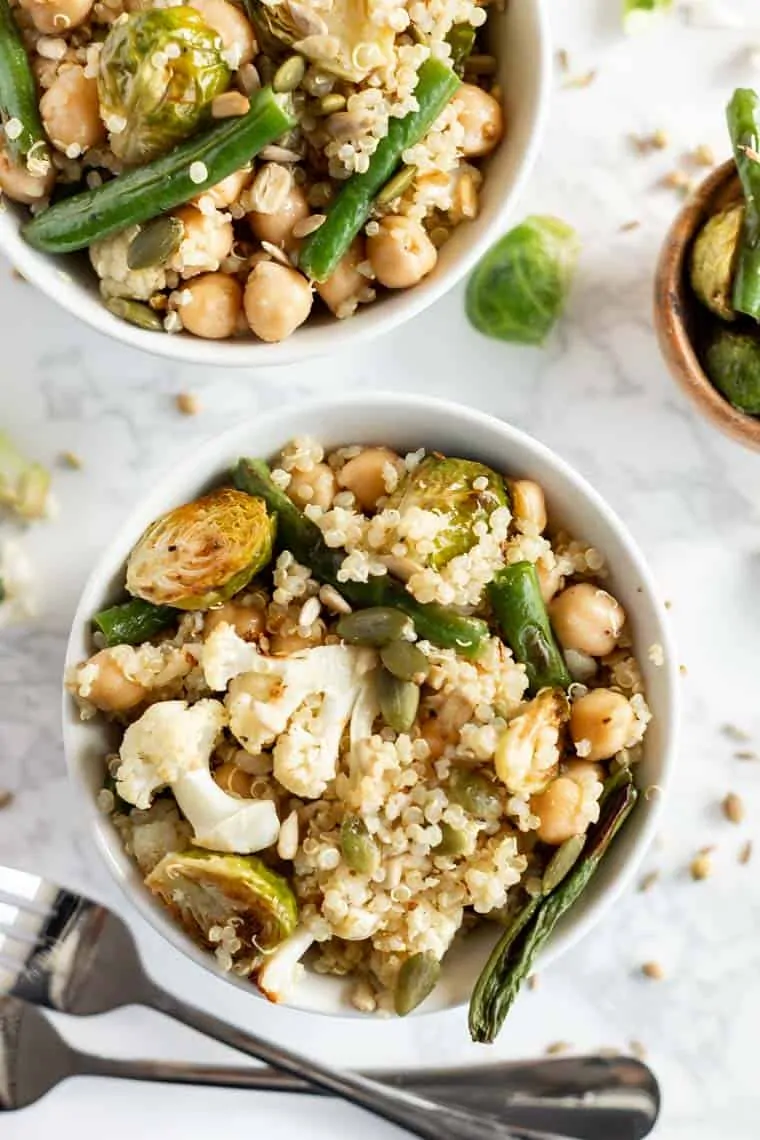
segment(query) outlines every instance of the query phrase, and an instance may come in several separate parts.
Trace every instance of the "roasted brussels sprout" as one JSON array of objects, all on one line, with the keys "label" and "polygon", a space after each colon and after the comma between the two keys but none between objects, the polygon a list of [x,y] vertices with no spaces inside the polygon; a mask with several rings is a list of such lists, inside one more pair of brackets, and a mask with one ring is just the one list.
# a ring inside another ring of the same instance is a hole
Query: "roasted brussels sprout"
[{"label": "roasted brussels sprout", "polygon": [[[475,461],[431,455],[423,460],[416,469],[407,476],[388,500],[387,506],[404,512],[413,506],[447,516],[447,524],[434,539],[434,550],[428,559],[428,565],[439,569],[452,558],[469,550],[477,541],[475,530],[476,524],[488,520],[494,510],[507,505],[507,495],[503,478],[487,467]],[[482,479],[487,482],[481,488]]]},{"label": "roasted brussels sprout", "polygon": [[693,290],[702,303],[724,321],[733,321],[736,317],[732,297],[735,274],[745,213],[744,203],[737,203],[709,219],[698,235],[692,250],[690,262],[690,277]]},{"label": "roasted brussels sprout", "polygon": [[760,415],[760,341],[751,335],[721,328],[707,349],[705,359],[706,369],[711,381],[733,406],[749,414]]},{"label": "roasted brussels sprout", "polygon": [[298,918],[297,902],[288,881],[254,856],[223,855],[191,848],[184,852],[167,854],[145,879],[146,885],[161,901],[192,938],[202,946],[213,949],[221,943],[224,929],[233,929],[239,948],[226,947],[234,959],[260,960],[294,932]]},{"label": "roasted brussels sprout", "polygon": [[298,0],[282,0],[274,4],[261,0],[247,0],[247,10],[256,30],[258,40],[264,50],[274,54],[285,49],[294,49],[326,71],[351,82],[360,82],[374,69],[393,65],[395,33],[388,25],[382,27],[373,22],[368,0],[334,0],[330,6],[320,9]]},{"label": "roasted brussels sprout", "polygon": [[185,610],[203,610],[224,602],[244,587],[271,559],[275,532],[275,519],[269,516],[264,501],[228,487],[221,489],[169,511],[150,525],[138,541],[127,562],[126,585],[130,594],[158,605],[166,605]]},{"label": "roasted brussels sprout", "polygon": [[133,12],[113,25],[103,45],[98,76],[98,93],[103,120],[111,133],[111,146],[115,154],[129,164],[143,163],[171,150],[174,145],[191,135],[203,120],[213,98],[228,87],[231,72],[223,57],[221,39],[193,8],[181,6]]}]

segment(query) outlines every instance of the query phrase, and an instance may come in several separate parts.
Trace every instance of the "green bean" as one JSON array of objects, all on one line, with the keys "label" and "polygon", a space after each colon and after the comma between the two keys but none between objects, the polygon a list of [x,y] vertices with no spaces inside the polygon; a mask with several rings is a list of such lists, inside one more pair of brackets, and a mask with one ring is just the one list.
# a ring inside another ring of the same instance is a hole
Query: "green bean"
[{"label": "green bean", "polygon": [[176,610],[166,606],[157,606],[140,599],[133,599],[128,602],[108,608],[97,613],[93,619],[94,624],[104,636],[106,645],[110,647],[121,644],[140,644],[164,630],[178,620],[179,615]]},{"label": "green bean", "polygon": [[6,134],[6,145],[11,158],[19,164],[31,154],[36,162],[49,164],[50,160],[46,139],[40,118],[36,83],[22,39],[7,0],[0,0],[0,117],[5,126],[12,120],[16,121],[21,132]]},{"label": "green bean", "polygon": [[545,687],[568,689],[572,681],[563,657],[552,632],[546,608],[543,602],[535,566],[529,562],[519,562],[510,565],[497,573],[488,588],[488,596],[497,622],[503,637],[512,650],[517,661],[525,666],[531,694]]},{"label": "green bean", "polygon": [[421,1004],[433,990],[440,976],[440,963],[431,952],[414,954],[404,962],[399,971],[394,994],[394,1011],[400,1016],[404,1016]]},{"label": "green bean", "polygon": [[743,232],[740,244],[733,290],[733,303],[736,310],[760,320],[760,163],[756,160],[760,146],[760,101],[755,91],[737,88],[727,108],[727,120],[737,168],[744,192],[745,212]]},{"label": "green bean", "polygon": [[338,576],[345,554],[339,550],[328,548],[318,527],[301,512],[273,483],[266,463],[259,460],[241,459],[234,470],[233,479],[237,488],[264,500],[271,512],[278,516],[277,540],[279,549],[287,549],[304,565],[310,566],[314,578],[334,586],[353,606],[386,606],[399,610],[412,620],[419,637],[443,648],[453,648],[464,657],[475,658],[482,652],[488,636],[488,627],[482,620],[458,614],[439,605],[418,603],[401,584],[387,575],[370,577],[368,582],[341,581]]},{"label": "green bean", "polygon": [[81,249],[113,233],[146,221],[188,201],[242,167],[258,152],[296,124],[286,97],[275,95],[269,87],[252,94],[250,109],[246,115],[226,120],[142,167],[131,170],[96,188],[76,195],[43,211],[23,228],[23,236],[34,248],[53,253],[63,253]]},{"label": "green bean", "polygon": [[453,70],[441,61],[432,58],[425,61],[420,68],[414,95],[418,103],[418,109],[409,113],[403,119],[391,118],[386,136],[379,143],[366,172],[353,174],[326,210],[327,220],[303,241],[299,254],[299,267],[312,281],[323,282],[330,276],[369,217],[375,199],[402,162],[403,152],[422,139],[461,84]]}]

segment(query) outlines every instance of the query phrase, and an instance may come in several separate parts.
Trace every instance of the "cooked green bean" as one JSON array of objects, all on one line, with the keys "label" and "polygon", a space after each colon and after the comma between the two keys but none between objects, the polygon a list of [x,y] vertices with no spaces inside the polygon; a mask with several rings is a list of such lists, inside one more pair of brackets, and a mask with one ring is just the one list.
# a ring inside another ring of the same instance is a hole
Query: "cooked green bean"
[{"label": "cooked green bean", "polygon": [[386,136],[379,143],[366,172],[353,174],[326,210],[327,220],[303,241],[299,256],[299,267],[312,281],[323,282],[330,276],[369,217],[374,200],[402,162],[403,152],[421,139],[450,100],[460,85],[460,80],[446,64],[432,58],[421,65],[414,94],[419,107],[401,119],[391,118]]},{"label": "cooked green bean", "polygon": [[104,636],[106,645],[110,647],[121,644],[140,644],[164,630],[178,620],[179,614],[172,607],[158,606],[140,599],[134,599],[122,604],[113,606],[97,613],[93,619],[94,624]]},{"label": "cooked green bean", "polygon": [[[12,159],[19,164],[33,152],[33,159],[41,164],[50,161],[47,144],[38,109],[38,97],[36,83],[22,39],[7,0],[0,0],[0,117],[6,129],[6,145]],[[7,128],[11,121],[16,129],[9,132]]]},{"label": "cooked green bean", "polygon": [[510,565],[497,573],[488,588],[488,596],[501,632],[514,653],[516,660],[525,666],[531,694],[545,687],[568,688],[572,680],[563,657],[552,632],[546,608],[542,599],[535,566],[529,562],[518,562]]},{"label": "cooked green bean", "polygon": [[250,110],[243,116],[223,121],[200,136],[190,139],[168,154],[119,176],[97,188],[80,193],[45,210],[23,227],[23,236],[34,248],[53,253],[63,253],[81,249],[113,233],[155,217],[163,212],[187,202],[241,168],[258,152],[296,124],[286,96],[275,95],[270,88],[264,88],[251,97]]}]

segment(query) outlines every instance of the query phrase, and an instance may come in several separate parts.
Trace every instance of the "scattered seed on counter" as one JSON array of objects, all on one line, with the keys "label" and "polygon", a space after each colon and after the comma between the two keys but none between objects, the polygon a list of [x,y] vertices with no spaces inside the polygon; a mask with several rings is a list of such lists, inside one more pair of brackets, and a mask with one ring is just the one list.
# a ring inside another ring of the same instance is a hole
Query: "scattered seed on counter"
[{"label": "scattered seed on counter", "polygon": [[569,77],[563,82],[563,87],[567,89],[581,89],[589,87],[597,78],[598,72],[595,68],[576,76]]},{"label": "scattered seed on counter", "polygon": [[77,454],[72,451],[67,450],[60,453],[59,458],[59,462],[64,466],[73,470],[80,470],[83,465],[81,458]]},{"label": "scattered seed on counter", "polygon": [[562,1040],[558,1040],[547,1045],[544,1052],[548,1056],[554,1056],[563,1054],[569,1052],[572,1047],[568,1042]]},{"label": "scattered seed on counter", "polygon": [[565,49],[559,49],[556,53],[556,61],[558,69],[561,73],[566,74],[570,71],[570,59],[568,51]]},{"label": "scattered seed on counter", "polygon": [[739,824],[743,822],[746,814],[744,802],[738,794],[731,792],[726,795],[722,801],[722,808],[725,818],[730,822],[734,824]]},{"label": "scattered seed on counter", "polygon": [[694,881],[703,881],[711,876],[713,868],[711,857],[708,851],[701,851],[692,861],[689,868],[691,876]]},{"label": "scattered seed on counter", "polygon": [[751,861],[753,853],[753,844],[751,840],[747,840],[741,847],[738,854],[738,862],[742,865],[746,865]]},{"label": "scattered seed on counter", "polygon": [[692,180],[686,172],[677,169],[669,172],[662,176],[657,184],[660,188],[674,190],[686,194],[692,189]]},{"label": "scattered seed on counter", "polygon": [[638,890],[642,893],[650,891],[659,880],[660,876],[660,872],[657,870],[652,870],[643,876],[639,884]]},{"label": "scattered seed on counter", "polygon": [[721,733],[736,743],[745,743],[749,742],[751,738],[748,733],[732,723],[724,723],[721,727]]},{"label": "scattered seed on counter", "polygon": [[10,807],[14,800],[14,794],[8,790],[0,789],[0,810]]},{"label": "scattered seed on counter", "polygon": [[642,975],[648,979],[657,981],[664,980],[665,976],[665,972],[661,964],[656,961],[647,961],[640,966]]},{"label": "scattered seed on counter", "polygon": [[646,1048],[642,1042],[636,1039],[631,1039],[628,1044],[630,1052],[633,1056],[640,1060],[645,1060],[648,1052]]},{"label": "scattered seed on counter", "polygon": [[539,987],[540,983],[538,974],[531,974],[527,981],[528,988],[532,991],[536,991]]},{"label": "scattered seed on counter", "polygon": [[699,144],[686,156],[689,162],[696,166],[708,167],[713,167],[716,163],[715,153],[712,148],[707,144]]},{"label": "scattered seed on counter", "polygon": [[734,758],[741,761],[756,761],[758,758],[758,753],[752,750],[739,750],[734,753]]},{"label": "scattered seed on counter", "polygon": [[197,397],[191,393],[180,392],[175,398],[175,404],[178,411],[184,415],[191,416],[198,414],[200,410],[200,404]]},{"label": "scattered seed on counter", "polygon": [[636,230],[641,227],[641,222],[637,220],[632,220],[622,224],[619,228],[619,232],[624,233],[628,233]]},{"label": "scattered seed on counter", "polygon": [[636,152],[642,155],[646,155],[656,151],[663,151],[669,144],[669,140],[667,134],[662,129],[658,129],[647,135],[641,135],[631,134],[630,141]]}]

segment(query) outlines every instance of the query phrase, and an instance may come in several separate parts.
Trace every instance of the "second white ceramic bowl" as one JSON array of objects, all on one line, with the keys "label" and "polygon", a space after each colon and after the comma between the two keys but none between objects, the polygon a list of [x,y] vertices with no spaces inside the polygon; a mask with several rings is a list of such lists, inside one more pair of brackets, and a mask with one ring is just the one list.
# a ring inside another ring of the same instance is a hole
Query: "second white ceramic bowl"
[{"label": "second white ceramic bowl", "polygon": [[551,55],[546,6],[542,0],[520,0],[492,18],[493,49],[499,61],[498,80],[504,92],[508,128],[504,142],[485,164],[486,176],[478,219],[459,227],[441,252],[435,271],[417,287],[385,295],[373,304],[362,306],[355,316],[341,322],[326,314],[310,320],[290,338],[276,345],[253,340],[209,341],[186,334],[168,335],[142,330],[115,317],[104,308],[98,293],[98,282],[85,254],[55,257],[34,251],[21,237],[20,228],[28,211],[12,207],[0,213],[0,248],[25,278],[78,319],[126,344],[173,360],[217,366],[252,367],[285,364],[341,350],[359,341],[382,334],[419,314],[452,287],[502,232],[534,162],[543,131],[550,83]]},{"label": "second white ceramic bowl", "polygon": [[[225,478],[239,456],[271,457],[293,436],[311,433],[327,448],[350,443],[385,443],[402,454],[423,447],[479,460],[505,473],[536,480],[545,490],[551,519],[604,552],[610,571],[610,588],[626,608],[653,715],[637,775],[640,786],[667,784],[675,754],[677,672],[663,607],[641,554],[621,521],[598,495],[571,467],[537,441],[502,421],[455,404],[420,397],[378,393],[356,398],[336,398],[291,406],[239,426],[215,438],[159,479],[113,540],[91,573],[76,612],[67,653],[67,664],[77,663],[91,653],[91,620],[94,613],[123,595],[124,561],[147,524],[167,509],[189,500]],[[146,890],[112,823],[97,810],[96,795],[102,784],[104,755],[114,747],[107,725],[98,718],[82,723],[72,700],[64,696],[64,743],[70,777],[93,823],[98,844],[114,877],[145,917],[170,943],[206,968],[218,973],[214,958],[194,945]],[[540,959],[542,968],[589,931],[630,880],[655,830],[663,796],[643,798],[582,899],[563,920]],[[462,942],[445,960],[442,980],[422,1011],[446,1009],[466,1002],[499,928],[486,926]],[[299,987],[293,1005],[306,1011],[350,1015],[345,980],[309,973]],[[655,642],[664,647],[665,666],[654,667],[646,651]],[[223,973],[231,983],[255,995],[259,992],[248,983]]]}]

